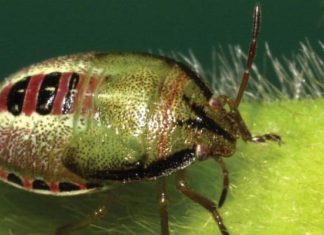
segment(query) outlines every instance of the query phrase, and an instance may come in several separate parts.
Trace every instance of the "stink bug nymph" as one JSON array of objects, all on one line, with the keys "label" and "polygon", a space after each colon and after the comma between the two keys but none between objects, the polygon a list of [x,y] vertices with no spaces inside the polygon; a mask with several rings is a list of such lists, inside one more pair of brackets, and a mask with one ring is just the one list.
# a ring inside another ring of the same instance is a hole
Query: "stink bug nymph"
[{"label": "stink bug nymph", "polygon": [[[169,234],[165,176],[175,173],[176,177],[176,186],[184,195],[205,208],[211,213],[222,234],[229,234],[217,209],[224,203],[229,185],[228,171],[222,159],[235,153],[235,145],[238,138],[251,142],[280,141],[280,136],[273,134],[267,134],[260,136],[252,136],[241,117],[238,107],[247,84],[255,53],[260,24],[261,10],[258,5],[254,9],[252,38],[249,50],[247,64],[236,99],[225,96],[214,97],[212,91],[200,77],[187,66],[170,58],[148,54],[125,53],[121,54],[99,53],[80,54],[55,58],[25,68],[12,75],[0,86],[0,180],[23,189],[38,193],[57,195],[70,195],[91,192],[115,182],[129,182],[159,179],[159,200],[161,219],[161,235]],[[184,169],[197,160],[204,160],[211,157],[220,164],[223,174],[223,189],[217,206],[214,202],[188,188]],[[106,205],[101,205],[88,219],[58,228],[56,234],[62,235],[94,222],[104,214]]]}]

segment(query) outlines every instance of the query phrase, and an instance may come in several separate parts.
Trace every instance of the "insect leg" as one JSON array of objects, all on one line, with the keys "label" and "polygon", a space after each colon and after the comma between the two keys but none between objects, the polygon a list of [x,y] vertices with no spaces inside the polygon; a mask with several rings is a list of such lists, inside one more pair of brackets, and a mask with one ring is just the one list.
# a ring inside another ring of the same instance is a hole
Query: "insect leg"
[{"label": "insect leg", "polygon": [[168,202],[166,193],[166,178],[164,177],[157,182],[158,188],[158,194],[159,204],[161,223],[161,235],[169,235],[168,215]]},{"label": "insect leg", "polygon": [[248,141],[256,143],[263,143],[267,141],[274,141],[278,143],[279,144],[281,144],[281,138],[279,135],[271,133],[263,134],[265,135],[256,136],[252,136],[250,132],[246,126],[239,112],[238,111],[236,116],[237,122],[239,125],[239,129],[242,137],[244,141]]},{"label": "insect leg", "polygon": [[262,143],[268,141],[274,141],[279,143],[277,144],[281,144],[282,140],[281,142],[281,137],[278,135],[271,133],[267,134],[266,134],[259,136],[253,136],[251,140],[250,141],[258,143]]},{"label": "insect leg", "polygon": [[249,130],[243,120],[240,114],[237,110],[238,109],[233,109],[232,112],[239,129],[239,131],[244,141],[248,141],[256,143],[263,143],[267,141],[274,141],[278,143],[279,144],[281,144],[282,141],[280,136],[276,134],[270,133],[258,136],[252,136],[251,132]]},{"label": "insect leg", "polygon": [[227,229],[224,224],[222,219],[216,208],[217,208],[217,205],[209,199],[203,196],[202,195],[191,190],[187,185],[185,177],[185,170],[181,170],[176,173],[176,185],[179,190],[185,195],[193,201],[199,204],[209,211],[212,215],[219,228],[222,235],[229,235],[229,233]]},{"label": "insect leg", "polygon": [[111,200],[111,196],[110,196],[106,198],[103,203],[99,206],[86,218],[80,221],[72,223],[66,224],[60,227],[56,230],[55,235],[65,235],[77,230],[78,230],[87,226],[98,221],[99,220],[107,213],[107,207],[109,203]]},{"label": "insect leg", "polygon": [[224,203],[227,195],[227,194],[229,186],[229,173],[225,164],[225,163],[221,157],[213,158],[219,163],[222,169],[223,175],[223,188],[218,204],[219,209]]}]

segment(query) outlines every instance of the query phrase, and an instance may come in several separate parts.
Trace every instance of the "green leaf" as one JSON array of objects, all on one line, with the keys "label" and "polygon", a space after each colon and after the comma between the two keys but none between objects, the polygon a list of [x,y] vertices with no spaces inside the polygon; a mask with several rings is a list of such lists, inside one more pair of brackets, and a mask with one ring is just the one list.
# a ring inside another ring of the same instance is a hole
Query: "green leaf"
[{"label": "green leaf", "polygon": [[[223,207],[219,210],[230,233],[243,235],[258,234],[266,235],[281,234],[289,235],[302,234],[309,235],[324,234],[324,127],[324,99],[293,101],[289,100],[269,103],[254,103],[242,104],[241,111],[252,133],[256,135],[272,132],[281,135],[283,142],[280,146],[275,143],[257,144],[238,141],[236,154],[225,160],[230,173],[231,185],[228,197]],[[94,194],[70,197],[58,197],[39,195],[23,191],[0,182],[0,235],[35,235],[54,234],[55,228],[66,223],[80,220],[85,217],[104,200],[107,195],[113,193],[113,199],[109,206],[108,213],[102,220],[91,226],[73,234],[160,234],[160,223],[156,192],[156,181],[121,185],[116,190]],[[210,214],[200,206],[195,204],[181,194],[175,189],[174,177],[170,176],[168,180],[169,216],[171,234],[220,234],[218,229]],[[193,189],[217,202],[222,188],[222,175],[218,164],[210,159],[203,162],[198,162],[188,168],[188,182]]]}]

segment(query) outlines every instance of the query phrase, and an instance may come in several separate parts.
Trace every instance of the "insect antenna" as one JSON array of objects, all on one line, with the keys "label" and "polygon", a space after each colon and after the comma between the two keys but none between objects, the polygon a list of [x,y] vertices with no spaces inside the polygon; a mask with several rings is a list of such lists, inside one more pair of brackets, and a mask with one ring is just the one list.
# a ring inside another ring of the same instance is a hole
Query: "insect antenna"
[{"label": "insect antenna", "polygon": [[256,54],[257,40],[257,38],[259,34],[261,17],[261,8],[259,4],[258,3],[255,7],[253,16],[252,35],[252,36],[248,53],[248,57],[247,62],[246,69],[244,72],[236,99],[235,98],[233,109],[237,109],[239,105],[249,80],[251,68]]}]

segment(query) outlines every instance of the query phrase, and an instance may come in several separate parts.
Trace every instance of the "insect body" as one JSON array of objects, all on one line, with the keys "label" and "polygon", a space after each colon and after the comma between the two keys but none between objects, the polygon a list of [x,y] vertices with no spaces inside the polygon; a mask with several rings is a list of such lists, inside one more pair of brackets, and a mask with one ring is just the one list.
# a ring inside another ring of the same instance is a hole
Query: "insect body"
[{"label": "insect body", "polygon": [[[0,87],[0,178],[4,181],[31,191],[58,195],[79,194],[103,187],[113,181],[124,182],[161,179],[160,195],[162,235],[169,234],[165,184],[165,176],[175,172],[177,176],[177,187],[184,194],[210,211],[223,234],[228,234],[214,203],[188,188],[185,180],[184,169],[197,160],[203,160],[210,156],[219,162],[224,174],[224,187],[219,203],[220,207],[224,202],[228,186],[228,173],[222,158],[234,154],[236,139],[241,138],[247,141],[262,142],[266,140],[280,141],[280,136],[270,134],[252,138],[237,109],[246,84],[254,55],[259,25],[260,9],[257,5],[255,12],[253,37],[247,69],[237,100],[233,100],[225,96],[215,97],[202,79],[188,67],[172,59],[146,54],[105,54],[93,53],[67,56],[49,60],[26,68],[10,76]],[[71,226],[64,226],[58,230],[57,234],[66,233],[85,224],[81,222]],[[103,207],[95,211],[95,217],[100,217]],[[94,221],[89,218],[88,223]]]},{"label": "insect body", "polygon": [[[233,151],[235,136],[230,125],[220,126],[203,110],[204,105],[213,95],[195,74],[182,65],[174,61],[143,54],[87,54],[60,58],[35,65],[11,76],[3,85],[1,91],[1,125],[0,129],[1,143],[0,151],[4,178],[17,185],[29,189],[47,193],[60,193],[68,191],[85,190],[90,186],[106,180],[128,181],[155,178],[167,174],[191,164],[195,159],[196,143],[201,143],[219,145],[218,151]],[[209,110],[210,115],[216,116],[221,114]],[[94,68],[99,71],[88,75],[89,71]]]}]

